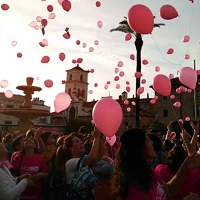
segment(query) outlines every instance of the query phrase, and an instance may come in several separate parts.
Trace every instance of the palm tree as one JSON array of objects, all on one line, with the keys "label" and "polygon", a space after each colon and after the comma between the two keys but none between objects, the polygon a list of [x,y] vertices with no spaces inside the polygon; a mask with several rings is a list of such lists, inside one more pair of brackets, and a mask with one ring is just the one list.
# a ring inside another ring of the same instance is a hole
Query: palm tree
[{"label": "palm tree", "polygon": [[[138,33],[137,33],[131,29],[128,23],[127,18],[128,17],[124,17],[125,19],[123,21],[119,22],[119,26],[116,28],[110,30],[110,32],[116,31],[125,32],[123,33],[128,33],[132,34],[135,38],[135,42],[136,54],[136,70],[137,72],[141,72],[141,52],[143,44],[142,35]],[[137,95],[137,90],[140,86],[140,78],[136,78],[136,127],[140,127],[139,115],[140,113],[140,96]],[[156,23],[155,22],[154,27],[159,27],[160,29],[160,26],[164,26],[166,24],[160,23]]]}]

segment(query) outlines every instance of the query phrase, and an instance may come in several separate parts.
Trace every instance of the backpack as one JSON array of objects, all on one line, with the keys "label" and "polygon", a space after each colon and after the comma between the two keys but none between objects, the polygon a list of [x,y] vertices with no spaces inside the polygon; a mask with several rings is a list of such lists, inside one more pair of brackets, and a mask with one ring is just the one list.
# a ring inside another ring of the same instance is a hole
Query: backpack
[{"label": "backpack", "polygon": [[82,166],[87,156],[85,155],[79,160],[78,167],[78,172],[75,173],[73,177],[70,185],[68,194],[68,198],[73,198],[74,195],[77,194],[81,197],[83,198],[87,198],[91,193],[93,189],[98,181],[98,178],[92,173],[91,168],[92,167],[88,166],[89,169],[82,168]]},{"label": "backpack", "polygon": [[66,184],[66,180],[62,173],[58,171],[55,171],[51,177],[50,182],[50,186],[52,191],[53,199],[54,200],[65,200],[66,198],[67,193],[69,188],[69,185]]}]

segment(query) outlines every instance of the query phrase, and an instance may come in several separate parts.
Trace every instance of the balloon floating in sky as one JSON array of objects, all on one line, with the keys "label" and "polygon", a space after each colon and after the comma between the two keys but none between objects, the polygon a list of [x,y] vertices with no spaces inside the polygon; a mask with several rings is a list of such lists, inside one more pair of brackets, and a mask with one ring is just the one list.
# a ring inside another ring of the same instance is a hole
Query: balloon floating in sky
[{"label": "balloon floating in sky", "polygon": [[130,112],[131,110],[131,108],[129,107],[127,107],[127,112]]},{"label": "balloon floating in sky", "polygon": [[53,19],[57,16],[53,13],[50,13],[48,17],[48,19]]},{"label": "balloon floating in sky", "polygon": [[119,89],[120,88],[120,84],[116,84],[116,89]]},{"label": "balloon floating in sky", "polygon": [[177,11],[173,6],[169,5],[163,5],[160,9],[160,15],[163,19],[168,20],[174,19],[174,18],[178,17],[178,13]]},{"label": "balloon floating in sky", "polygon": [[90,69],[90,73],[94,73],[94,69]]},{"label": "balloon floating in sky", "polygon": [[128,105],[129,103],[130,102],[126,99],[125,101],[124,99],[124,105]]},{"label": "balloon floating in sky", "polygon": [[154,25],[154,18],[152,13],[150,9],[146,6],[141,4],[138,4],[131,7],[128,12],[128,18],[127,16],[128,23],[132,30],[136,32],[137,33],[144,34],[148,34],[152,32]]},{"label": "balloon floating in sky", "polygon": [[98,21],[97,24],[97,25],[100,29],[101,27],[102,29],[103,23],[102,21]]},{"label": "balloon floating in sky", "polygon": [[195,70],[190,67],[183,67],[183,68],[179,70],[178,79],[179,77],[180,82],[184,84],[184,85],[190,87],[188,88],[194,89],[196,88],[197,78],[197,74]]},{"label": "balloon floating in sky", "polygon": [[173,79],[174,77],[174,75],[173,74],[169,74],[169,79]]},{"label": "balloon floating in sky", "polygon": [[141,78],[143,76],[141,72],[135,72],[135,77],[137,78]]},{"label": "balloon floating in sky", "polygon": [[36,19],[37,22],[41,22],[42,20],[43,19],[39,16],[37,16]]},{"label": "balloon floating in sky", "polygon": [[44,81],[44,84],[47,88],[51,88],[53,85],[53,81],[49,79],[48,79]]},{"label": "balloon floating in sky", "polygon": [[190,55],[188,54],[187,55],[186,53],[185,58],[187,61],[190,57]]},{"label": "balloon floating in sky", "polygon": [[131,89],[128,85],[126,88],[127,93],[128,91],[129,93]]},{"label": "balloon floating in sky", "polygon": [[122,77],[124,76],[124,72],[122,71],[120,71],[119,76]]},{"label": "balloon floating in sky", "polygon": [[48,40],[44,39],[43,38],[42,43],[44,46],[48,46]]},{"label": "balloon floating in sky", "polygon": [[83,48],[87,47],[87,45],[88,44],[84,43],[82,44]]},{"label": "balloon floating in sky", "polygon": [[63,36],[65,39],[69,39],[71,36],[69,32],[67,32],[63,34]]},{"label": "balloon floating in sky", "polygon": [[111,82],[109,81],[107,81],[108,86]]},{"label": "balloon floating in sky", "polygon": [[117,74],[119,72],[119,68],[115,68],[115,73]]},{"label": "balloon floating in sky", "polygon": [[53,11],[53,6],[52,5],[48,5],[47,8],[48,11],[51,12]]},{"label": "balloon floating in sky", "polygon": [[17,53],[17,57],[20,58],[22,57],[22,53]]},{"label": "balloon floating in sky", "polygon": [[2,80],[0,84],[2,88],[4,88],[8,86],[8,81],[6,80]]},{"label": "balloon floating in sky", "polygon": [[139,87],[137,90],[137,95],[140,96],[144,91],[144,87]]},{"label": "balloon floating in sky", "polygon": [[72,61],[73,64],[77,63],[77,62],[74,58]]},{"label": "balloon floating in sky", "polygon": [[6,11],[7,10],[11,7],[8,6],[10,5],[4,4],[1,5],[2,10]]},{"label": "balloon floating in sky", "polygon": [[114,100],[111,98],[103,98],[97,102],[93,108],[92,115],[93,118],[95,122],[96,127],[107,137],[111,137],[114,136],[121,124],[123,116],[121,107],[118,102]]},{"label": "balloon floating in sky", "polygon": [[59,59],[62,61],[64,61],[65,57],[65,55],[62,51],[59,55]]},{"label": "balloon floating in sky", "polygon": [[101,2],[97,1],[96,3],[96,7],[100,7],[101,6]]},{"label": "balloon floating in sky", "polygon": [[76,44],[79,45],[80,45],[80,40],[76,40]]},{"label": "balloon floating in sky", "polygon": [[89,49],[89,52],[93,52],[94,50],[93,46],[92,48],[91,46]]},{"label": "balloon floating in sky", "polygon": [[181,107],[181,103],[179,102],[175,102],[173,105],[173,106],[178,108]]},{"label": "balloon floating in sky", "polygon": [[185,37],[184,35],[183,42],[189,42],[190,38],[187,34]]},{"label": "balloon floating in sky", "polygon": [[98,45],[99,43],[98,39],[97,41],[96,39],[94,42],[95,45]]},{"label": "balloon floating in sky", "polygon": [[37,22],[33,21],[29,24],[29,26],[34,27],[37,25]]},{"label": "balloon floating in sky", "polygon": [[77,61],[77,63],[80,63],[78,64],[82,63],[83,59],[82,58],[78,58]]},{"label": "balloon floating in sky", "polygon": [[167,54],[173,54],[174,52],[173,48],[169,48],[167,52]]},{"label": "balloon floating in sky", "polygon": [[171,95],[170,98],[171,99],[175,99],[175,95]]},{"label": "balloon floating in sky", "polygon": [[48,63],[50,60],[51,59],[47,56],[44,56],[41,60],[42,63]]},{"label": "balloon floating in sky", "polygon": [[156,66],[155,69],[156,72],[159,72],[160,71],[160,67]]},{"label": "balloon floating in sky", "polygon": [[131,83],[128,81],[126,81],[126,84],[129,85]]},{"label": "balloon floating in sky", "polygon": [[89,94],[93,94],[93,90],[89,90]]},{"label": "balloon floating in sky", "polygon": [[96,83],[95,82],[94,87],[97,87],[99,85]]},{"label": "balloon floating in sky", "polygon": [[153,98],[151,101],[150,99],[150,104],[155,104],[156,102],[155,98],[154,100]]},{"label": "balloon floating in sky", "polygon": [[65,11],[69,12],[71,8],[71,2],[68,0],[64,0],[62,3],[62,7]]},{"label": "balloon floating in sky", "polygon": [[149,63],[145,58],[142,62],[142,64],[147,65]]},{"label": "balloon floating in sky", "polygon": [[12,43],[12,46],[16,46],[17,44],[17,42],[16,41],[12,41],[11,45]]},{"label": "balloon floating in sky", "polygon": [[127,35],[126,33],[125,40],[126,41],[128,41],[132,39],[132,36],[129,32]]},{"label": "balloon floating in sky", "polygon": [[169,96],[171,92],[171,84],[170,79],[166,76],[162,74],[158,74],[160,75],[156,75],[153,80],[153,87],[156,92],[161,95],[165,96]]},{"label": "balloon floating in sky", "polygon": [[68,108],[71,103],[71,98],[69,94],[63,92],[58,94],[57,94],[55,98],[54,103],[55,112],[58,113]]},{"label": "balloon floating in sky", "polygon": [[186,121],[190,121],[190,117],[186,117],[185,120]]},{"label": "balloon floating in sky", "polygon": [[141,84],[145,84],[146,83],[146,79],[142,79],[141,82]]},{"label": "balloon floating in sky", "polygon": [[115,76],[114,81],[118,81],[119,80],[119,76]]},{"label": "balloon floating in sky", "polygon": [[119,61],[117,65],[117,66],[122,67],[123,66],[123,62],[121,61]]},{"label": "balloon floating in sky", "polygon": [[133,60],[135,59],[135,56],[132,54],[130,54],[130,59]]}]

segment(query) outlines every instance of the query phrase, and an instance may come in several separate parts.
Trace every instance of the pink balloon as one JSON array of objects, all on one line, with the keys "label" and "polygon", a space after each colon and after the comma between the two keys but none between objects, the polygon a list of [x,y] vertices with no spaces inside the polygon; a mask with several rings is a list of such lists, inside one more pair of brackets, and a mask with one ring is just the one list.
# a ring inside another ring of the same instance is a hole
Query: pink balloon
[{"label": "pink balloon", "polygon": [[126,99],[125,101],[124,99],[124,105],[128,105],[129,103],[130,102]]},{"label": "pink balloon", "polygon": [[111,137],[114,136],[121,124],[123,116],[121,107],[118,102],[114,100],[111,98],[103,98],[97,102],[93,108],[92,116],[95,122],[96,127],[107,137]]},{"label": "pink balloon", "polygon": [[59,55],[59,59],[62,61],[64,61],[65,57],[65,55],[62,51]]},{"label": "pink balloon", "polygon": [[47,88],[51,88],[53,85],[53,81],[49,79],[45,80],[44,84]]},{"label": "pink balloon", "polygon": [[149,63],[148,61],[144,59],[142,62],[145,66],[146,65]]},{"label": "pink balloon", "polygon": [[177,88],[176,91],[176,93],[180,94],[181,92],[180,88]]},{"label": "pink balloon", "polygon": [[[83,59],[84,58],[78,58],[77,61],[77,63],[80,63],[78,64],[82,63]],[[93,72],[94,72],[94,71],[93,70]]]},{"label": "pink balloon", "polygon": [[64,0],[62,3],[62,7],[65,11],[69,12],[67,11],[70,11],[71,7],[72,6],[70,1],[68,0]]},{"label": "pink balloon", "polygon": [[43,56],[43,58],[41,60],[42,63],[48,63],[50,60],[51,59],[47,56]]},{"label": "pink balloon", "polygon": [[136,104],[133,100],[131,103],[134,107]]},{"label": "pink balloon", "polygon": [[141,81],[141,84],[145,84],[146,82],[145,78],[144,80],[143,78]]},{"label": "pink balloon", "polygon": [[108,84],[105,84],[104,87],[105,90],[109,89],[108,88]]},{"label": "pink balloon", "polygon": [[89,52],[93,52],[94,50],[93,46],[92,48],[91,46],[89,49]]},{"label": "pink balloon", "polygon": [[128,81],[126,81],[126,84],[129,85],[131,83]]},{"label": "pink balloon", "polygon": [[119,89],[120,88],[120,84],[116,84],[116,89]]},{"label": "pink balloon", "polygon": [[130,54],[130,59],[133,60],[135,59],[135,56],[132,54]]},{"label": "pink balloon", "polygon": [[39,16],[37,16],[36,19],[37,22],[41,22],[42,20],[43,19]]},{"label": "pink balloon", "polygon": [[94,73],[94,69],[90,69],[90,73]]},{"label": "pink balloon", "polygon": [[123,66],[123,62],[121,61],[119,61],[117,65],[118,67],[122,67]]},{"label": "pink balloon", "polygon": [[178,77],[181,83],[182,83],[186,86],[187,86],[192,89],[195,89],[196,87],[197,79],[197,75],[195,70],[190,67],[185,67],[180,70],[179,71]]},{"label": "pink balloon", "polygon": [[2,10],[6,11],[7,10],[10,8],[8,4],[2,4],[1,6]]},{"label": "pink balloon", "polygon": [[173,54],[174,52],[175,51],[171,48],[169,48],[167,52],[167,54]]},{"label": "pink balloon", "polygon": [[13,96],[13,95],[12,91],[8,90],[4,93],[4,94],[6,98],[12,98]]},{"label": "pink balloon", "polygon": [[155,69],[156,72],[159,72],[160,71],[160,67],[156,66]]},{"label": "pink balloon", "polygon": [[55,98],[54,103],[55,112],[58,113],[66,109],[70,106],[71,102],[71,97],[69,96],[70,95],[64,92],[60,92],[62,93],[57,94]]},{"label": "pink balloon", "polygon": [[89,90],[89,94],[93,94],[93,90]]},{"label": "pink balloon", "polygon": [[190,55],[188,54],[187,55],[186,53],[185,58],[187,61],[190,57]]},{"label": "pink balloon", "polygon": [[37,25],[37,22],[33,21],[29,24],[29,26],[34,27]]},{"label": "pink balloon", "polygon": [[158,96],[154,96],[154,98],[152,99],[157,100],[158,98]]},{"label": "pink balloon", "polygon": [[183,121],[184,120],[180,119],[178,120],[179,124],[183,125]]},{"label": "pink balloon", "polygon": [[186,117],[185,120],[186,121],[190,121],[190,117]]},{"label": "pink balloon", "polygon": [[76,40],[76,44],[79,45],[80,45],[81,41],[80,43],[80,40]]},{"label": "pink balloon", "polygon": [[102,21],[98,21],[97,24],[97,25],[100,29],[101,27],[102,29],[103,23]]},{"label": "pink balloon", "polygon": [[162,74],[158,74],[160,75],[156,75],[154,78],[153,83],[153,87],[155,91],[161,95],[165,96],[169,96],[171,91],[171,83],[168,77]]},{"label": "pink balloon", "polygon": [[97,87],[99,85],[96,83],[95,82],[94,87]]},{"label": "pink balloon", "polygon": [[2,80],[0,84],[2,88],[4,88],[8,86],[8,81],[6,80]]},{"label": "pink balloon", "polygon": [[130,112],[131,110],[131,108],[129,107],[127,107],[127,112]]},{"label": "pink balloon", "polygon": [[119,68],[115,68],[115,73],[117,74],[119,72]]},{"label": "pink balloon", "polygon": [[175,102],[173,105],[173,106],[178,108],[181,107],[181,103],[179,102]]},{"label": "pink balloon", "polygon": [[200,70],[196,70],[197,75],[200,75]]},{"label": "pink balloon", "polygon": [[127,35],[126,33],[125,40],[126,41],[128,41],[132,39],[132,36],[129,32]]},{"label": "pink balloon", "polygon": [[111,82],[109,81],[107,81],[108,86]]},{"label": "pink balloon", "polygon": [[173,79],[174,77],[174,75],[173,74],[169,74],[169,79]]},{"label": "pink balloon", "polygon": [[106,137],[106,140],[111,147],[115,144],[116,140],[116,135],[111,136],[113,137]]},{"label": "pink balloon", "polygon": [[83,48],[87,47],[87,45],[88,44],[84,43],[82,44]]},{"label": "pink balloon", "polygon": [[143,75],[142,76],[141,72],[135,72],[135,77],[137,78],[141,78]]},{"label": "pink balloon", "polygon": [[51,12],[52,12],[54,8],[53,7],[52,5],[48,5],[47,8],[48,11]]},{"label": "pink balloon", "polygon": [[115,76],[114,81],[118,81],[119,80],[119,76]]},{"label": "pink balloon", "polygon": [[48,17],[48,19],[55,19],[56,15],[54,13],[50,13]]},{"label": "pink balloon", "polygon": [[171,95],[170,98],[171,99],[175,99],[175,95]]},{"label": "pink balloon", "polygon": [[22,57],[22,53],[18,52],[20,53],[17,53],[17,57],[20,58]]},{"label": "pink balloon", "polygon": [[74,58],[72,61],[73,64],[77,63],[77,62]]},{"label": "pink balloon", "polygon": [[43,45],[48,46],[48,40],[44,39],[43,38],[42,43]]},{"label": "pink balloon", "polygon": [[190,93],[193,91],[190,89],[188,89],[187,92]]},{"label": "pink balloon", "polygon": [[62,7],[62,2],[65,0],[58,0],[58,2]]},{"label": "pink balloon", "polygon": [[137,93],[138,97],[140,95],[144,92],[144,87],[140,87],[137,89]]},{"label": "pink balloon", "polygon": [[95,45],[98,45],[99,43],[98,39],[97,41],[96,39],[94,42]]},{"label": "pink balloon", "polygon": [[172,139],[175,139],[176,137],[176,132],[171,132],[170,135]]},{"label": "pink balloon", "polygon": [[12,43],[12,46],[16,46],[17,44],[17,42],[16,41],[12,41],[11,45]]},{"label": "pink balloon", "polygon": [[154,100],[153,98],[151,101],[150,99],[150,104],[155,104],[156,102],[155,98]]},{"label": "pink balloon", "polygon": [[122,77],[124,76],[124,72],[122,71],[120,71],[119,76]]},{"label": "pink balloon", "polygon": [[185,37],[184,35],[183,42],[187,42],[191,39],[190,38],[187,34]]},{"label": "pink balloon", "polygon": [[128,85],[126,88],[127,93],[128,91],[129,93],[131,89]]},{"label": "pink balloon", "polygon": [[181,92],[185,92],[185,87],[181,86],[179,88]]},{"label": "pink balloon", "polygon": [[152,13],[150,9],[144,5],[140,4],[138,4],[131,7],[128,12],[128,23],[132,30],[133,30],[137,33],[144,34],[148,34],[152,32],[154,25],[154,18]]},{"label": "pink balloon", "polygon": [[100,7],[101,6],[101,2],[97,1],[96,3],[96,7]]},{"label": "pink balloon", "polygon": [[168,20],[170,20],[176,18],[178,15],[178,13],[174,7],[170,5],[163,5],[160,9],[160,15],[163,19]]}]

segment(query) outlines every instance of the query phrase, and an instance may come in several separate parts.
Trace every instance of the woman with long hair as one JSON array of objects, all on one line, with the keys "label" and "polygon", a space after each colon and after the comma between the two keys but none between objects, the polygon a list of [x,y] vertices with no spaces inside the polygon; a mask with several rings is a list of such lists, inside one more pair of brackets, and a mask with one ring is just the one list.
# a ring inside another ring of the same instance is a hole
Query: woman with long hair
[{"label": "woman with long hair", "polygon": [[115,161],[113,179],[113,190],[114,196],[120,200],[153,200],[157,199],[162,200],[175,196],[190,168],[199,167],[200,156],[193,155],[185,159],[179,170],[175,176],[167,183],[163,181],[159,175],[150,166],[149,161],[155,157],[155,153],[153,147],[152,142],[143,130],[135,128],[125,131],[122,135],[120,139],[120,146],[117,152]]},{"label": "woman with long hair", "polygon": [[[83,142],[79,136],[75,133],[71,133],[65,138],[64,143],[62,146],[58,147],[56,155],[56,169],[60,171],[66,178],[66,182],[69,186],[70,185],[74,175],[77,171],[77,167],[80,160],[85,153],[84,143]],[[98,152],[99,148],[100,132],[95,127],[93,133],[94,139],[93,144],[91,150],[87,156],[83,164],[83,167],[87,167],[90,165],[94,165],[97,161],[99,157]],[[70,198],[74,200],[77,199],[84,199],[78,195],[79,194],[74,193],[74,196]],[[91,192],[87,199],[88,200],[93,200],[94,196],[92,192]]]},{"label": "woman with long hair", "polygon": [[37,200],[41,199],[41,185],[40,181],[43,177],[48,176],[48,168],[46,163],[42,155],[38,154],[38,145],[36,139],[33,138],[33,136],[29,136],[24,139],[22,151],[17,154],[13,159],[11,163],[13,166],[14,171],[12,172],[14,173],[18,171],[20,175],[27,173],[31,174],[31,177],[32,181],[36,184],[32,187],[28,187],[22,194],[21,199],[25,200],[26,199],[33,199]]}]

